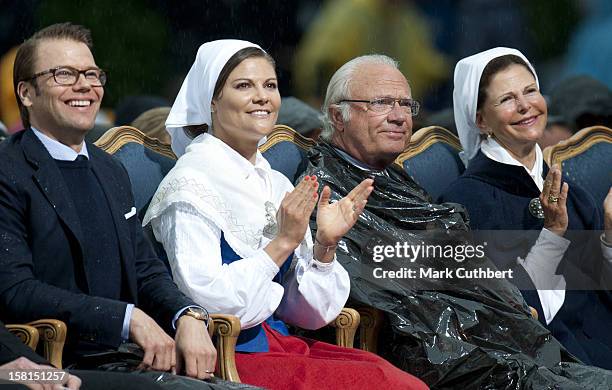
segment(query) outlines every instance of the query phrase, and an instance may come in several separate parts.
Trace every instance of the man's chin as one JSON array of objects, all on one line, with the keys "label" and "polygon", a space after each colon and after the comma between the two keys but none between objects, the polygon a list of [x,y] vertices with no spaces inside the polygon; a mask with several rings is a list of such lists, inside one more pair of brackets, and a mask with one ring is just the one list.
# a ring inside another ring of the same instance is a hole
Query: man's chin
[{"label": "man's chin", "polygon": [[71,133],[76,134],[82,135],[83,137],[95,127],[95,122],[86,122],[82,123],[67,123],[65,126],[64,130]]},{"label": "man's chin", "polygon": [[402,138],[401,138],[389,140],[385,143],[384,150],[387,153],[395,153],[399,154],[404,151],[408,144],[410,138],[404,137]]}]

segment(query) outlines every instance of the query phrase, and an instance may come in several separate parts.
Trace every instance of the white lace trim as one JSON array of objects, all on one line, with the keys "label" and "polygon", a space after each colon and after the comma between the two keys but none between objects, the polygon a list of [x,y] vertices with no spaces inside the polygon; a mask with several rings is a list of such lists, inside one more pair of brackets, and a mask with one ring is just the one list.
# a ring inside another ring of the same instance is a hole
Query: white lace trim
[{"label": "white lace trim", "polygon": [[[153,219],[159,217],[168,207],[174,203],[186,202],[195,207],[198,211],[212,220],[224,233],[229,244],[241,255],[246,256],[250,255],[253,251],[258,249],[263,229],[251,229],[239,223],[237,218],[232,211],[230,207],[219,194],[207,188],[205,184],[192,177],[182,176],[174,176],[160,186],[151,202],[142,225],[148,224]],[[236,243],[232,236],[243,244]],[[250,250],[243,247],[245,243]]]}]

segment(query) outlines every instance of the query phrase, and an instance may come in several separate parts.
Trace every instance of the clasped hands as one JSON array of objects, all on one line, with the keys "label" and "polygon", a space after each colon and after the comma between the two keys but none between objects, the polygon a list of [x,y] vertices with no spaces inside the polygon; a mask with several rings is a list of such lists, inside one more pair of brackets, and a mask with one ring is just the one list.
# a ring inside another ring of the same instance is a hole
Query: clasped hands
[{"label": "clasped hands", "polygon": [[140,309],[134,307],[130,323],[130,339],[141,347],[144,351],[143,360],[139,368],[161,371],[168,371],[174,374],[184,374],[190,377],[201,379],[206,379],[211,377],[214,371],[216,362],[216,352],[203,321],[187,316],[182,316],[177,320],[175,340],[171,338],[155,321]]},{"label": "clasped hands", "polygon": [[353,226],[362,212],[373,189],[373,179],[365,179],[346,196],[337,202],[330,204],[331,189],[326,185],[318,196],[319,185],[316,176],[305,176],[292,192],[286,194],[282,201],[277,213],[278,234],[265,249],[276,264],[280,267],[303,240],[313,210],[317,205],[317,232],[315,242],[315,258],[322,262],[331,262],[334,257],[336,244]]}]

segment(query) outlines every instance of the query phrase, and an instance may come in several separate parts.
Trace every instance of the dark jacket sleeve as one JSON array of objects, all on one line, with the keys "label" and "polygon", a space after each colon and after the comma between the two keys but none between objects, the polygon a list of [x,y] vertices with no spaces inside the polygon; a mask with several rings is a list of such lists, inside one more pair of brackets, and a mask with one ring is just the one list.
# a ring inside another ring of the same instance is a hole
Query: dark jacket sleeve
[{"label": "dark jacket sleeve", "polygon": [[186,296],[181,292],[173,281],[164,263],[155,255],[150,243],[140,228],[136,234],[137,257],[135,259],[138,278],[138,296],[139,306],[148,314],[163,328],[170,334],[174,334],[174,330],[172,327],[172,320],[179,310],[188,306],[199,306],[193,300]]},{"label": "dark jacket sleeve", "polygon": [[0,365],[10,362],[20,357],[24,357],[38,364],[51,365],[45,359],[38,355],[31,349],[24,344],[15,336],[7,330],[2,322],[0,322]]},{"label": "dark jacket sleeve", "polygon": [[[125,314],[126,303],[122,302],[75,292],[46,283],[40,269],[35,266],[30,243],[34,229],[30,214],[31,195],[26,192],[20,177],[10,170],[0,170],[0,316],[5,320],[22,323],[42,318],[57,318],[69,324],[71,336],[89,342],[115,347],[122,342],[121,335],[122,325]],[[54,258],[54,253],[45,253],[49,258],[44,260],[51,267],[72,267],[72,259],[69,266],[62,259]],[[54,214],[47,218],[56,218]]]}]

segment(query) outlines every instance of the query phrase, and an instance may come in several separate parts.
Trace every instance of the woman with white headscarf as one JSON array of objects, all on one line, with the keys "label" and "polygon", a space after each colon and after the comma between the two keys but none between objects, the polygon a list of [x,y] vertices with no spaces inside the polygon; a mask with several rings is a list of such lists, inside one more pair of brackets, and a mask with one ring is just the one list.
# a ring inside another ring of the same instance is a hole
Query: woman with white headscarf
[{"label": "woman with white headscarf", "polygon": [[[178,161],[157,190],[143,221],[151,224],[156,239],[164,245],[178,287],[211,312],[231,314],[239,317],[242,328],[236,349],[238,373],[244,382],[269,388],[368,388],[376,386],[403,388],[426,388],[425,384],[373,354],[289,336],[284,321],[306,329],[317,329],[334,320],[346,302],[350,287],[348,274],[335,259],[336,243],[353,225],[364,207],[372,188],[372,179],[365,180],[338,202],[329,204],[330,190],[325,187],[317,197],[317,178],[307,176],[295,187],[280,173],[273,170],[257,149],[258,142],[273,130],[280,105],[274,62],[259,46],[239,40],[218,40],[202,45],[175,101],[166,123]],[[307,222],[317,204],[317,233],[314,243]]]},{"label": "woman with white headscarf", "polygon": [[[556,165],[549,170],[544,164],[541,150],[536,142],[542,135],[547,119],[547,105],[540,91],[537,76],[533,67],[522,53],[514,49],[499,47],[462,59],[455,68],[454,83],[454,109],[456,125],[468,165],[463,175],[449,186],[439,200],[463,204],[469,212],[471,228],[487,239],[489,257],[501,268],[515,268],[515,282],[521,289],[527,302],[539,312],[539,318],[564,345],[567,349],[588,364],[612,369],[612,335],[609,331],[612,321],[612,302],[609,292],[612,259],[612,194],[605,199],[605,234],[591,239],[584,230],[602,230],[601,216],[591,196],[580,188],[563,183],[560,169]],[[572,234],[579,230],[582,236]],[[501,233],[494,230],[514,231]]]}]

